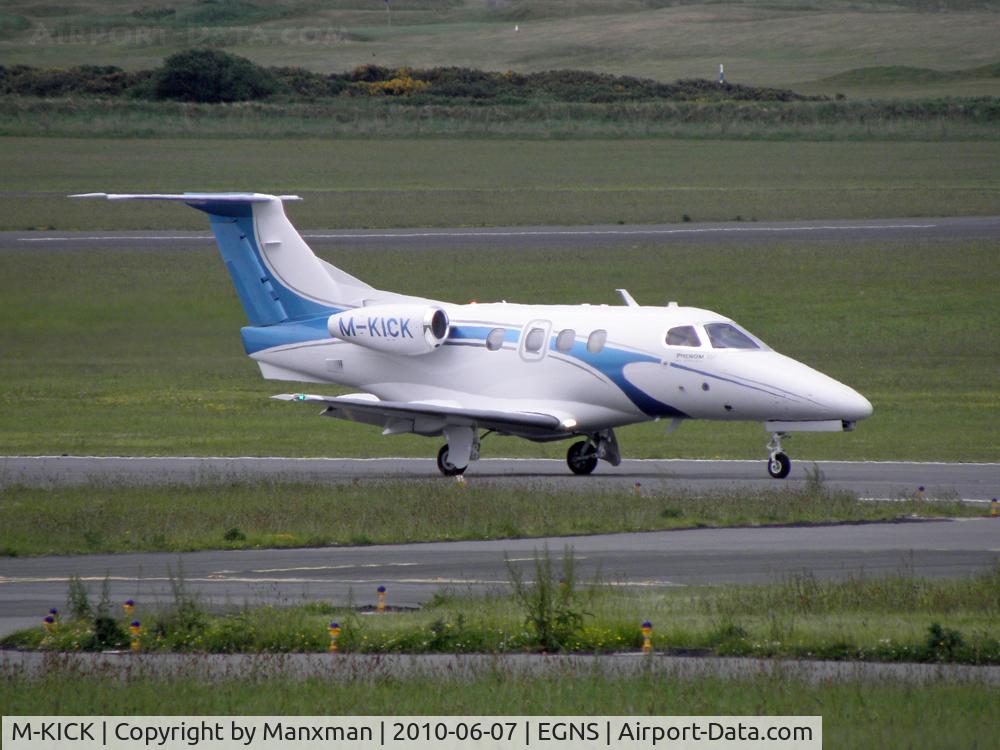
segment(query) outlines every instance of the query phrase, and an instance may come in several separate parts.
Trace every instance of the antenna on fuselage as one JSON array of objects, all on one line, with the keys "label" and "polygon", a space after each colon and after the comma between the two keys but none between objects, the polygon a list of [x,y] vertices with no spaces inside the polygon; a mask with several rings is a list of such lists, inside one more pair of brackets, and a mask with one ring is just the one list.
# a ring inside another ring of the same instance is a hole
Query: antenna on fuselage
[{"label": "antenna on fuselage", "polygon": [[639,307],[639,305],[629,292],[626,289],[620,288],[616,290],[621,297],[625,305],[631,307]]}]

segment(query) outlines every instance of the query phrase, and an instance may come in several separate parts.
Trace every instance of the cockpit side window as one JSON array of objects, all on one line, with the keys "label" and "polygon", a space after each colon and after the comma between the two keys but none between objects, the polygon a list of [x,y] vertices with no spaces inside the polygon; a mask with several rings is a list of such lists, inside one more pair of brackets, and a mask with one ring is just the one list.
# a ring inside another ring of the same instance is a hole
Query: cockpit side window
[{"label": "cockpit side window", "polygon": [[701,346],[701,342],[696,330],[693,326],[680,326],[669,329],[665,338],[667,346],[676,346],[697,347]]},{"label": "cockpit side window", "polygon": [[705,329],[708,335],[713,348],[722,349],[760,349],[759,345],[745,333],[735,326],[728,323],[710,323],[705,325]]}]

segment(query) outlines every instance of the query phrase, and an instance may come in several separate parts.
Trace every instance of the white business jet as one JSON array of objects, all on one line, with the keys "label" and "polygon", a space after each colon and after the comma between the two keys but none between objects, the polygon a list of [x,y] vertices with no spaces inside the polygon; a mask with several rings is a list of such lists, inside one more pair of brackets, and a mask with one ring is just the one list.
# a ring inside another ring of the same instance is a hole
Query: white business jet
[{"label": "white business jet", "polygon": [[576,474],[591,474],[601,459],[617,466],[621,460],[614,427],[666,418],[674,429],[686,419],[759,421],[770,434],[768,472],[777,479],[788,476],[792,464],[781,448],[781,439],[791,432],[846,431],[873,412],[869,401],[851,388],[772,349],[730,319],[711,311],[669,303],[666,307],[641,306],[623,289],[624,306],[589,305],[453,304],[376,289],[316,256],[286,217],[282,203],[299,197],[246,193],[123,194],[92,193],[73,197],[180,201],[208,214],[220,251],[251,325],[241,329],[244,348],[267,379],[347,385],[364,392],[339,396],[283,394],[273,398],[322,405],[324,415],[376,425],[387,435],[409,433],[446,439],[436,460],[443,475],[460,475],[480,456],[480,439],[493,432],[541,442],[579,437],[566,454],[569,467]]}]

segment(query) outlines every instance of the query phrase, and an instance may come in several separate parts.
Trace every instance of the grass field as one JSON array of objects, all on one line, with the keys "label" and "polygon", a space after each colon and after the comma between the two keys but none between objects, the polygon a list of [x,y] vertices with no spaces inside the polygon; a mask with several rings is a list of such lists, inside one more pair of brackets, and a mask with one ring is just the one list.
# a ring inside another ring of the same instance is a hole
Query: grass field
[{"label": "grass field", "polygon": [[541,487],[508,488],[470,479],[464,487],[451,483],[369,481],[338,485],[282,483],[217,483],[208,478],[198,485],[148,487],[108,484],[48,488],[4,486],[0,509],[0,555],[19,555],[318,546],[337,544],[376,544],[447,540],[529,537],[720,526],[886,520],[919,516],[984,516],[988,510],[955,502],[908,501],[883,503],[859,501],[851,493],[829,492],[820,482],[798,489],[775,488],[767,492],[746,491],[695,496],[687,492],[645,491],[640,502],[625,481],[618,488],[557,491]]},{"label": "grass field", "polygon": [[[998,443],[997,363],[1000,359],[1000,318],[992,298],[1000,282],[996,242],[956,241],[859,244],[842,240],[801,247],[785,243],[723,246],[637,243],[620,249],[611,264],[604,249],[503,249],[473,242],[463,250],[407,251],[344,249],[329,258],[351,272],[384,288],[449,300],[500,299],[532,303],[612,302],[614,287],[627,287],[641,302],[656,303],[669,299],[721,311],[741,322],[774,347],[857,388],[872,400],[876,414],[851,434],[799,436],[787,446],[795,459],[885,459],[993,461]],[[317,418],[312,410],[267,399],[295,385],[261,380],[255,365],[243,356],[238,334],[243,315],[214,249],[157,252],[98,249],[84,253],[33,246],[0,254],[0,316],[3,320],[0,454],[433,456],[438,442],[409,437],[382,438],[374,428]],[[632,457],[763,457],[765,436],[759,425],[694,422],[668,438],[658,423],[626,428],[620,432],[623,454]],[[566,446],[490,438],[483,455],[562,457]]]},{"label": "grass field", "polygon": [[363,674],[346,683],[317,678],[300,680],[291,677],[235,676],[214,682],[186,675],[171,678],[125,677],[117,671],[86,676],[54,664],[43,678],[33,679],[6,668],[0,675],[0,701],[9,715],[161,715],[329,715],[554,715],[822,715],[825,747],[990,748],[996,744],[993,691],[979,682],[918,685],[857,681],[829,684],[807,684],[784,675],[747,677],[735,680],[679,678],[666,671],[625,678],[602,673],[535,678],[506,675],[500,670],[471,679],[412,678],[367,679]]},{"label": "grass field", "polygon": [[906,74],[879,80],[825,80],[858,68],[900,66],[955,71],[997,62],[995,35],[998,5],[990,0],[904,0],[867,2],[800,0],[708,2],[664,2],[660,0],[587,0],[530,2],[517,0],[489,5],[479,0],[398,0],[392,4],[391,27],[383,4],[353,0],[319,3],[306,0],[204,4],[183,0],[168,4],[176,12],[165,14],[162,0],[134,0],[113,5],[105,0],[83,0],[56,6],[11,0],[0,15],[0,57],[6,62],[50,66],[116,64],[131,68],[150,68],[173,51],[192,46],[221,46],[266,65],[300,65],[322,71],[346,70],[363,63],[420,67],[450,64],[497,70],[533,71],[560,68],[582,68],[668,80],[685,77],[716,78],[721,62],[731,82],[797,87],[805,83],[824,93],[844,92],[851,96],[997,95],[1000,91],[1000,79],[989,77],[946,82]]},{"label": "grass field", "polygon": [[120,205],[65,200],[67,192],[114,191],[250,190],[301,193],[307,200],[288,209],[299,228],[592,224],[679,222],[686,214],[692,221],[976,215],[993,215],[1000,204],[1000,141],[921,143],[752,142],[647,140],[519,141],[470,139],[388,140],[246,140],[1,138],[0,149],[4,167],[0,229],[123,229],[206,228],[204,217],[192,211],[155,204]]}]

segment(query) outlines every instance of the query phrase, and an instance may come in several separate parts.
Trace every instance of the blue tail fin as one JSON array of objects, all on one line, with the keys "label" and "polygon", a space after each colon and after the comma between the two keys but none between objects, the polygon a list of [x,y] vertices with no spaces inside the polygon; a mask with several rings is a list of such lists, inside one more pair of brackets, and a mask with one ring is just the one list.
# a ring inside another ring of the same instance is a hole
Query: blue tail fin
[{"label": "blue tail fin", "polygon": [[327,315],[359,304],[379,293],[375,289],[315,256],[284,214],[283,200],[298,200],[298,196],[278,196],[256,193],[111,194],[91,193],[72,197],[98,197],[113,200],[163,200],[183,202],[208,214],[218,247],[251,326],[269,326],[287,321]]}]

